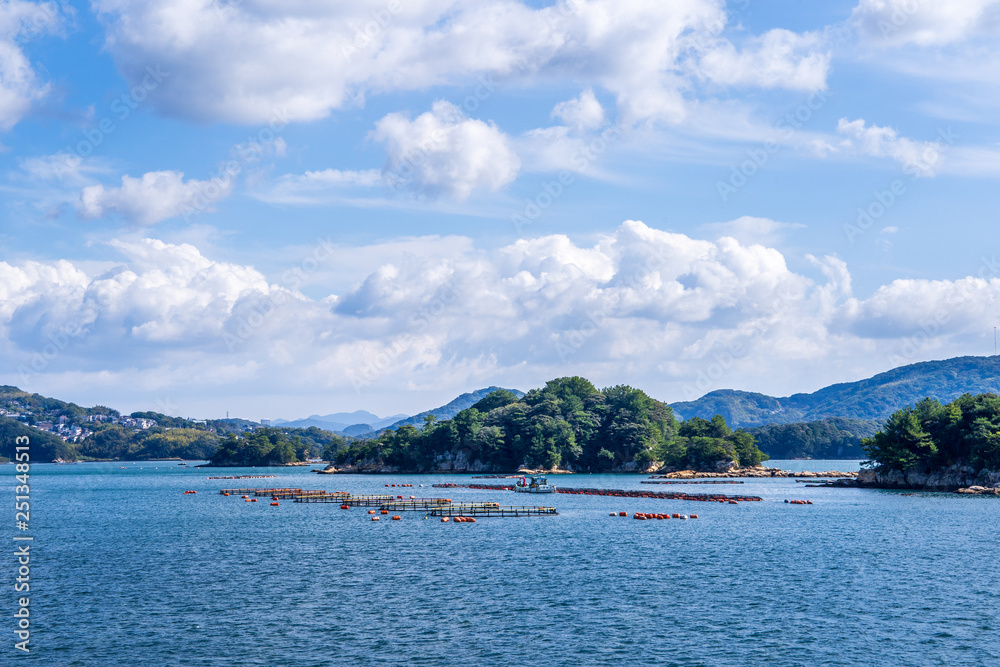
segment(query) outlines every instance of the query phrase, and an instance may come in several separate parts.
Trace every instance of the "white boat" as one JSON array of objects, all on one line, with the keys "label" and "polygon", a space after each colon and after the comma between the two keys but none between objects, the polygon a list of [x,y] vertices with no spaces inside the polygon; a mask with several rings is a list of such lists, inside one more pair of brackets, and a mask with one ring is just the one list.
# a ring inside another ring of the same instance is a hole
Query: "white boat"
[{"label": "white boat", "polygon": [[522,477],[514,484],[514,491],[525,493],[551,493],[555,492],[555,487],[549,484],[545,477]]}]

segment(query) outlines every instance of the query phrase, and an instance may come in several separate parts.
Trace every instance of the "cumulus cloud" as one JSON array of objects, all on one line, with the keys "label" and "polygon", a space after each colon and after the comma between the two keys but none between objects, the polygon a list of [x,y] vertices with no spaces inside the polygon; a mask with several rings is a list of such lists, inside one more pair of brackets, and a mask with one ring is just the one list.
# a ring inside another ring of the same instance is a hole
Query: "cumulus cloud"
[{"label": "cumulus cloud", "polygon": [[392,113],[379,120],[371,137],[386,146],[387,164],[384,177],[391,187],[410,189],[433,196],[446,195],[458,200],[464,200],[475,190],[482,189],[494,191],[516,179],[521,163],[510,139],[494,125],[480,120],[466,118],[459,108],[445,101],[437,101],[431,110],[411,120],[403,114]]},{"label": "cumulus cloud", "polygon": [[582,92],[579,97],[557,104],[552,111],[552,116],[559,118],[568,126],[578,131],[593,130],[599,127],[604,123],[605,117],[604,109],[594,94],[593,89],[589,88]]},{"label": "cumulus cloud", "polygon": [[[866,297],[853,295],[848,265],[836,257],[812,258],[815,276],[791,270],[783,253],[761,244],[747,245],[730,236],[709,242],[627,221],[610,235],[584,246],[561,234],[523,240],[489,251],[462,240],[442,240],[450,250],[441,254],[398,252],[431,242],[415,240],[389,253],[380,247],[358,249],[360,281],[313,300],[250,267],[212,259],[193,246],[150,239],[112,243],[122,261],[94,272],[69,261],[0,263],[0,345],[22,384],[64,381],[102,383],[127,377],[148,396],[161,396],[203,383],[210,393],[242,393],[256,381],[279,393],[355,396],[357,391],[437,390],[447,393],[493,382],[528,387],[560,374],[586,374],[600,384],[630,381],[667,400],[677,400],[725,386],[783,393],[845,379],[838,370],[845,363],[857,377],[948,350],[948,357],[974,349],[983,325],[1000,304],[998,267],[985,265],[980,275],[952,281],[894,281]],[[298,267],[337,262],[338,249],[324,246],[303,251]]]},{"label": "cumulus cloud", "polygon": [[798,34],[784,29],[774,29],[751,41],[739,52],[731,42],[721,41],[702,55],[699,62],[701,73],[715,83],[726,85],[755,86],[765,88],[784,88],[811,91],[825,89],[831,53],[822,52],[823,42],[821,36],[815,33]]},{"label": "cumulus cloud", "polygon": [[139,178],[123,175],[121,188],[107,188],[103,185],[93,185],[83,189],[78,206],[78,213],[85,218],[99,218],[111,213],[116,213],[130,223],[146,226],[154,224],[189,211],[201,210],[213,203],[229,195],[233,186],[232,178],[218,178],[206,181],[191,179],[185,181],[181,172],[173,171],[155,171],[145,173]]},{"label": "cumulus cloud", "polygon": [[26,114],[34,103],[44,97],[49,91],[49,85],[41,81],[17,40],[34,38],[58,29],[64,19],[59,6],[51,2],[35,3],[22,0],[11,0],[0,4],[0,130],[9,130]]},{"label": "cumulus cloud", "polygon": [[893,128],[874,125],[868,126],[863,119],[849,121],[845,118],[840,118],[837,128],[838,132],[848,138],[841,146],[862,155],[877,157],[888,157],[897,161],[903,168],[906,173],[926,177],[935,175],[942,161],[943,146],[936,142],[922,142],[899,136]]},{"label": "cumulus cloud", "polygon": [[[649,0],[564,0],[539,8],[511,0],[455,0],[415,3],[366,0],[350,3],[285,3],[272,0],[238,3],[195,3],[174,0],[153,4],[113,0],[99,0],[93,4],[108,29],[106,46],[127,78],[134,81],[142,77],[144,64],[157,63],[172,74],[153,101],[166,114],[208,121],[226,121],[250,124],[266,122],[278,108],[292,121],[316,120],[345,105],[361,103],[367,95],[445,85],[474,85],[478,76],[491,75],[530,84],[556,76],[603,88],[614,95],[626,123],[653,119],[676,123],[685,117],[684,90],[689,83],[678,64],[692,52],[692,43],[712,62],[715,75],[727,84],[803,87],[819,87],[826,68],[814,42],[782,33],[769,34],[749,50],[737,53],[720,36],[726,25],[725,6],[717,0],[680,0],[668,3]],[[727,74],[720,68],[724,62],[738,66],[737,73]],[[710,59],[714,48],[724,52],[715,62]],[[763,75],[752,67],[765,66]]]},{"label": "cumulus cloud", "polygon": [[851,15],[851,22],[859,33],[873,43],[891,46],[911,44],[924,47],[946,45],[986,34],[996,34],[1000,21],[1000,2],[996,0],[963,0],[959,2],[922,2],[918,0],[861,0]]}]

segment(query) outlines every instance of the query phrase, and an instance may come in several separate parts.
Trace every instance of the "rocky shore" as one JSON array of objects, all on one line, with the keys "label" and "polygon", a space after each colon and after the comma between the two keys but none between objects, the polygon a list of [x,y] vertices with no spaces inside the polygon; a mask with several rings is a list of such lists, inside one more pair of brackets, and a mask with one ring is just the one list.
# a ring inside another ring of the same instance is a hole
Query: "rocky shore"
[{"label": "rocky shore", "polygon": [[867,469],[860,472],[857,477],[857,485],[861,487],[892,489],[907,489],[933,491],[957,491],[961,489],[982,488],[989,490],[990,495],[996,489],[1000,488],[1000,471],[982,470],[966,465],[957,464],[946,468],[932,469],[889,470]]},{"label": "rocky shore", "polygon": [[[719,471],[708,471],[686,470],[665,472],[655,464],[643,469],[635,465],[624,466],[608,471],[612,473],[641,473],[645,474],[662,473],[653,475],[651,479],[749,478],[793,478],[816,479],[839,479],[852,480],[859,474],[855,472],[834,471],[816,472],[794,472],[760,466],[749,468],[731,468]],[[483,466],[478,459],[471,462],[460,455],[451,459],[445,458],[437,462],[436,468],[426,472],[435,473],[484,473],[530,475],[557,475],[583,472],[570,469],[536,469],[520,468],[516,472],[496,470],[489,466]],[[377,460],[364,460],[353,464],[349,464],[339,467],[332,463],[323,469],[313,469],[318,474],[392,474],[413,472],[401,470],[396,466],[388,466]]]},{"label": "rocky shore", "polygon": [[975,495],[989,495],[1000,496],[1000,487],[971,486],[966,488],[959,488],[956,492],[960,494]]}]

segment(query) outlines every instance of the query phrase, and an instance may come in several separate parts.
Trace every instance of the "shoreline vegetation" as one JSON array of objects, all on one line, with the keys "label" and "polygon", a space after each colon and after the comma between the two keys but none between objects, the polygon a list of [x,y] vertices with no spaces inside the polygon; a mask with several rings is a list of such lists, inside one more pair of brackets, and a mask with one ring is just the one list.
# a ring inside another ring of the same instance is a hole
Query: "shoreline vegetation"
[{"label": "shoreline vegetation", "polygon": [[976,395],[966,394],[945,405],[929,397],[893,413],[879,432],[862,441],[862,447],[869,456],[868,467],[859,473],[855,486],[872,488],[950,491],[979,495],[1000,495],[1000,396],[990,393]]},{"label": "shoreline vegetation", "polygon": [[432,472],[511,473],[521,470],[584,472],[661,472],[689,469],[708,472],[719,472],[756,466],[769,458],[756,447],[753,436],[743,430],[732,431],[720,415],[708,420],[697,417],[679,422],[669,406],[632,387],[622,385],[599,389],[581,376],[554,379],[520,397],[506,390],[495,391],[449,420],[440,421],[428,415],[420,429],[408,424],[364,440],[354,440],[335,454],[330,472],[411,473]]}]

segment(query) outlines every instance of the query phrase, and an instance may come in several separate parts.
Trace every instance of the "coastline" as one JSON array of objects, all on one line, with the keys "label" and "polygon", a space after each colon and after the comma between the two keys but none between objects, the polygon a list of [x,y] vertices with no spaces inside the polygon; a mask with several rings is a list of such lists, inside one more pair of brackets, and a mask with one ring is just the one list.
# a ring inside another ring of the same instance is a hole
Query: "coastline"
[{"label": "coastline", "polygon": [[290,462],[288,463],[264,464],[238,463],[226,463],[216,464],[208,463],[196,466],[196,468],[237,468],[241,467],[252,468],[277,467],[303,467],[320,464],[305,462]]},{"label": "coastline", "polygon": [[965,495],[990,495],[1000,497],[1000,472],[986,469],[980,470],[967,466],[956,465],[932,470],[898,470],[863,469],[852,478],[846,478],[842,475],[837,479],[832,479],[812,486],[823,488],[856,488],[876,490],[897,490],[945,493],[955,493]]},{"label": "coastline", "polygon": [[[600,474],[641,475],[649,475],[653,479],[675,479],[778,478],[796,478],[817,479],[830,478],[855,480],[858,472],[836,471],[815,472],[811,471],[789,471],[776,468],[759,467],[747,468],[732,468],[725,472],[686,470],[664,472],[661,468],[651,467],[647,469],[614,469],[600,472]],[[572,474],[585,474],[590,471],[578,471],[563,469],[528,469],[522,468],[512,471],[482,470],[474,468],[448,469],[438,469],[427,471],[402,470],[393,466],[371,465],[361,466],[357,465],[338,468],[333,464],[329,464],[326,468],[313,470],[319,474],[348,474],[352,475],[403,474],[459,474],[488,473],[492,475],[505,476],[527,475],[546,476]]]}]

